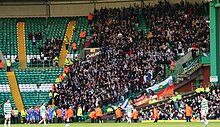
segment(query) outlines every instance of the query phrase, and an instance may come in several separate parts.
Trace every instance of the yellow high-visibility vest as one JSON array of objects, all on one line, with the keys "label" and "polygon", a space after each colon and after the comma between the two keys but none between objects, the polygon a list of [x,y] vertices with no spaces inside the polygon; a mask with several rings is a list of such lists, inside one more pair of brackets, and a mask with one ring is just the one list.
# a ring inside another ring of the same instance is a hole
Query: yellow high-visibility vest
[{"label": "yellow high-visibility vest", "polygon": [[205,91],[206,93],[210,92],[210,88],[208,87],[206,87]]},{"label": "yellow high-visibility vest", "polygon": [[21,112],[21,117],[26,117],[26,112],[27,111],[23,110]]},{"label": "yellow high-visibility vest", "polygon": [[80,106],[77,111],[77,116],[82,116],[82,108]]},{"label": "yellow high-visibility vest", "polygon": [[17,116],[19,112],[17,111],[19,110],[14,110],[14,115]]},{"label": "yellow high-visibility vest", "polygon": [[11,61],[10,60],[6,60],[6,63],[7,67],[11,67]]}]

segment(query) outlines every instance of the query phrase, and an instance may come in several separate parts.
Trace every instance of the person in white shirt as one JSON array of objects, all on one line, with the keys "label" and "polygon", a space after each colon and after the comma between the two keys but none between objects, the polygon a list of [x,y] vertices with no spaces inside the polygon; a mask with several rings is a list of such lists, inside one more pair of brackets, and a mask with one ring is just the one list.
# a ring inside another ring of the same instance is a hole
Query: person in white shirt
[{"label": "person in white shirt", "polygon": [[42,119],[39,123],[40,125],[43,121],[45,126],[46,126],[46,115],[47,111],[45,105],[45,103],[43,102],[41,107],[40,108],[40,114],[42,118]]},{"label": "person in white shirt", "polygon": [[6,127],[7,122],[8,120],[8,127],[10,127],[10,122],[12,110],[11,104],[9,98],[4,105],[4,112],[5,118],[4,127]]},{"label": "person in white shirt", "polygon": [[126,108],[127,119],[127,123],[131,123],[132,116],[133,108],[133,107],[130,103],[130,101],[128,105]]}]

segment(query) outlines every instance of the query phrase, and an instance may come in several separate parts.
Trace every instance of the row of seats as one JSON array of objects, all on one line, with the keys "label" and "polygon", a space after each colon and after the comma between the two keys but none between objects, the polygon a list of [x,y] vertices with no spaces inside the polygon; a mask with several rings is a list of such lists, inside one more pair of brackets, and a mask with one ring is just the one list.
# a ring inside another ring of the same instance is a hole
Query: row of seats
[{"label": "row of seats", "polygon": [[0,79],[0,84],[4,85],[8,85],[8,82],[6,72],[5,70],[0,70],[0,77],[1,81]]},{"label": "row of seats", "polygon": [[[65,34],[65,32],[68,22],[68,18],[48,18],[50,19],[42,18],[28,18],[26,19],[25,20],[26,44],[26,49],[27,55],[40,55],[39,49],[38,48],[39,46],[43,46],[44,43],[42,42],[46,41],[46,37],[48,37],[50,39],[53,37],[63,39]],[[33,41],[32,40],[28,40],[28,34],[29,32],[33,34],[38,33],[36,32],[41,32],[43,37],[43,40],[41,40],[37,41],[36,45],[34,47],[32,44]]]},{"label": "row of seats", "polygon": [[51,88],[52,84],[42,84],[39,86],[36,84],[19,84],[20,93],[21,92],[33,92],[42,91],[46,91],[47,92],[51,90]]},{"label": "row of seats", "polygon": [[47,84],[52,83],[56,80],[55,79],[58,75],[58,74],[62,72],[62,69],[54,68],[56,69],[37,70],[39,69],[25,70],[15,70],[15,72],[18,84],[34,84],[32,83],[41,84]]},{"label": "row of seats", "polygon": [[43,32],[45,30],[46,26],[46,18],[27,18],[24,20],[25,24],[25,29],[26,45],[26,53],[27,55],[36,54],[40,54],[38,47],[42,45],[43,45],[43,40],[39,40],[34,47],[34,45],[32,45],[33,40],[32,42],[32,40],[28,40],[28,34],[29,32],[33,34],[34,34],[38,32]]},{"label": "row of seats", "polygon": [[10,88],[8,84],[0,84],[0,92],[10,92]]},{"label": "row of seats", "polygon": [[27,107],[39,105],[43,102],[45,102],[47,103],[49,99],[49,91],[51,90],[51,86],[55,81],[55,80],[57,77],[63,70],[62,68],[47,68],[49,69],[38,70],[40,69],[21,70],[15,70],[16,77],[19,87],[21,94],[22,99],[25,107]]},{"label": "row of seats", "polygon": [[[32,70],[15,70],[16,77],[19,85],[19,87],[24,105],[26,107],[32,106],[36,106],[36,104],[40,105],[41,102],[46,102],[49,100],[48,95],[51,88],[52,83],[54,83],[56,76],[63,71],[62,70],[61,68],[47,68],[49,69],[39,70],[34,69]],[[1,95],[0,100],[0,104],[4,104],[6,99],[8,98],[11,100],[13,108],[15,106],[13,100],[8,83],[6,72],[5,70],[0,70],[0,79],[1,77],[0,84],[0,91]],[[40,81],[48,83],[48,82],[51,84],[31,84],[34,83],[42,83],[37,81],[39,81],[39,79],[41,79]],[[2,114],[3,110],[0,110],[0,114]]]},{"label": "row of seats", "polygon": [[47,91],[48,92],[42,91],[36,91],[34,92],[21,92],[22,99],[25,107],[31,107],[29,106],[35,107],[37,105],[41,105],[42,101],[43,102],[47,103],[49,99],[49,92]]},{"label": "row of seats", "polygon": [[53,37],[58,38],[58,37],[63,40],[65,35],[66,30],[68,22],[68,18],[49,18],[48,21],[48,23],[46,31],[46,35],[48,38],[52,38]]},{"label": "row of seats", "polygon": [[[77,42],[77,48],[78,50],[76,54],[79,54],[80,50],[81,42],[82,41],[84,44],[86,39],[81,40],[79,36],[81,31],[85,31],[87,35],[90,35],[90,30],[91,28],[89,27],[87,17],[74,17],[70,18],[47,18],[49,19],[43,18],[34,18],[14,19],[0,19],[0,49],[5,57],[10,58],[12,62],[16,62],[14,60],[17,56],[18,55],[17,44],[17,29],[16,25],[18,21],[22,21],[25,22],[25,33],[27,61],[27,63],[30,63],[30,59],[37,56],[39,60],[40,53],[39,48],[39,47],[44,45],[45,40],[46,42],[46,37],[50,38],[54,37],[58,38],[58,37],[63,40],[64,38],[67,25],[69,20],[76,20],[77,22],[76,26],[76,30],[73,35],[72,40]],[[38,32],[41,32],[43,36],[43,40],[38,40],[36,44],[37,45],[33,45],[33,41],[28,39],[28,33],[34,34]],[[69,54],[74,54],[72,48],[72,42],[69,48]]]},{"label": "row of seats", "polygon": [[17,47],[17,31],[16,27],[17,21],[16,19],[0,19],[0,50],[2,51],[3,55],[9,55],[8,59],[9,57],[10,59],[10,55],[16,55],[18,54]]},{"label": "row of seats", "polygon": [[77,50],[76,54],[79,54],[81,49],[80,50],[81,45],[81,40],[82,41],[82,42],[83,43],[85,43],[86,39],[82,39],[82,40],[81,39],[80,37],[80,33],[83,31],[85,32],[88,37],[90,34],[91,27],[89,26],[87,17],[78,17],[76,20],[76,24],[75,29],[76,29],[73,34],[72,38],[72,42],[70,48],[69,46],[69,50],[68,54],[74,54],[72,47],[72,43],[75,41],[77,44]]},{"label": "row of seats", "polygon": [[[10,101],[13,107],[15,107],[15,106],[12,96],[11,92],[2,92],[0,94],[0,104],[2,104],[3,105],[6,101],[6,99],[10,99]],[[10,89],[8,90],[10,91]]]},{"label": "row of seats", "polygon": [[[39,67],[43,67],[43,65],[47,66],[52,66],[52,65],[42,62],[37,62],[38,65],[32,65],[33,63],[31,65],[30,59],[35,58],[40,59],[40,55],[41,55],[39,47],[41,46],[44,47],[45,43],[43,43],[47,41],[47,37],[49,40],[53,38],[60,38],[62,41],[64,38],[66,29],[68,22],[69,19],[67,18],[47,18],[49,19],[43,18],[29,18],[25,20],[26,24],[26,35],[27,59],[28,66],[30,67],[34,66]],[[31,39],[30,41],[28,38],[28,34],[29,32],[33,34],[38,33],[36,32],[41,32],[42,38],[42,40],[36,40],[36,45],[33,45],[33,40]]]}]

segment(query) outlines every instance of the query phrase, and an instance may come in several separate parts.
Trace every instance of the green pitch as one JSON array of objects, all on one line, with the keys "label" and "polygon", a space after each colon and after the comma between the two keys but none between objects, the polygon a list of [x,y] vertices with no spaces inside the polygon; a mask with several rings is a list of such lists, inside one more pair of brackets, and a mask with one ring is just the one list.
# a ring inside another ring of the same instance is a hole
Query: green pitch
[{"label": "green pitch", "polygon": [[[204,127],[202,122],[200,123],[134,123],[130,124],[124,123],[104,123],[100,124],[96,123],[95,124],[89,123],[74,123],[70,124],[69,123],[70,127]],[[12,123],[11,127],[45,127],[44,125],[32,124],[25,124],[27,125],[22,124],[14,125]],[[65,124],[48,124],[47,127],[65,127]],[[208,123],[210,124],[206,127],[220,127],[220,123]]]}]

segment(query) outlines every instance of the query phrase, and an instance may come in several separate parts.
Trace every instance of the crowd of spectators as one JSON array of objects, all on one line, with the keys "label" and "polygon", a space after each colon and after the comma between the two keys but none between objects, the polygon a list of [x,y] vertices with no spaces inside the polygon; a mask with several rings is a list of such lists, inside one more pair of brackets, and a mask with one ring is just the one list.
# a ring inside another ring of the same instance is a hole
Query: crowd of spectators
[{"label": "crowd of spectators", "polygon": [[159,2],[159,4],[155,6],[147,6],[143,8],[143,12],[147,20],[146,23],[149,28],[151,28],[152,34],[153,32],[153,36],[151,39],[151,43],[159,49],[161,48],[171,50],[170,52],[174,52],[176,57],[177,55],[178,54],[183,54],[187,52],[193,47],[194,48],[198,48],[200,51],[205,52],[209,52],[210,37],[209,36],[209,23],[206,21],[210,21],[208,16],[209,12],[209,4],[207,3],[203,3],[199,4],[197,3],[193,4],[185,3],[183,1],[179,4],[171,4],[165,1],[163,4],[163,2]]},{"label": "crowd of spectators", "polygon": [[[186,104],[190,106],[192,109],[192,120],[201,120],[201,113],[200,115],[201,107],[201,100],[198,94],[197,95],[185,98],[174,103],[175,102],[171,101],[167,103],[163,106],[158,107],[160,118],[160,120],[185,120],[186,118]],[[213,89],[208,93],[205,93],[205,98],[208,100],[209,110],[207,117],[209,119],[220,119],[220,107],[219,109],[220,103],[220,90],[217,88]],[[141,113],[140,118],[142,120],[151,120],[154,118],[153,113],[153,109]]]},{"label": "crowd of spectators", "polygon": [[63,41],[59,37],[57,38],[52,37],[51,39],[49,38],[47,38],[43,45],[38,46],[40,47],[35,47],[39,49],[40,58],[35,57],[31,58],[32,59],[30,61],[32,65],[38,65],[53,66],[55,67],[54,59],[55,57],[59,57],[60,49],[61,51]]},{"label": "crowd of spectators", "polygon": [[[177,4],[173,5],[166,2],[152,7],[147,7],[142,10],[146,16],[146,20],[150,20],[150,25],[153,37],[147,39],[142,30],[138,31],[134,28],[139,26],[138,16],[141,12],[138,6],[126,8],[103,9],[95,10],[93,19],[91,34],[89,38],[89,43],[90,47],[101,47],[101,52],[99,58],[86,60],[75,60],[66,67],[69,71],[65,75],[63,81],[57,84],[57,89],[55,90],[58,94],[55,98],[55,104],[58,106],[67,106],[72,105],[76,108],[80,103],[84,112],[90,111],[91,107],[102,106],[122,101],[131,94],[140,92],[160,81],[166,78],[165,65],[169,65],[172,61],[176,60],[177,55],[192,47],[192,44],[202,50],[206,51],[209,44],[208,25],[204,22],[208,17],[199,15],[196,9],[201,8],[203,5],[189,5]],[[204,47],[204,43],[208,44]]]}]

